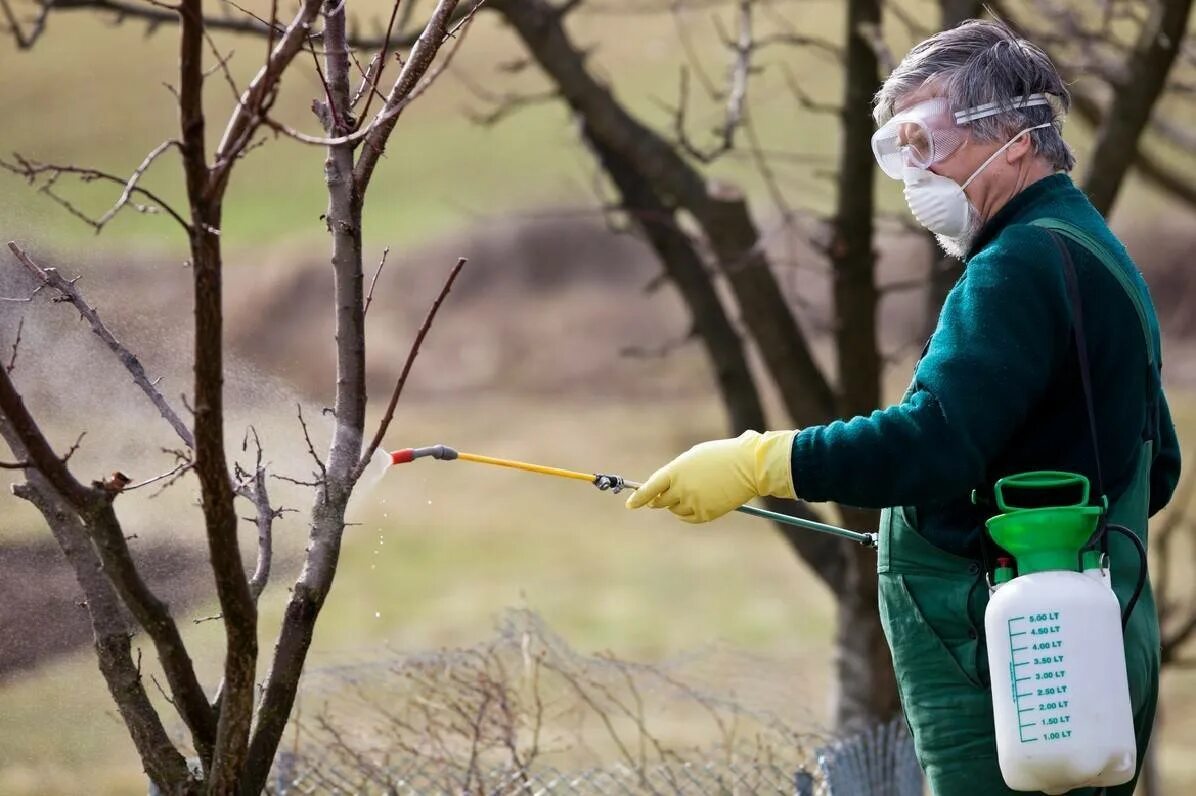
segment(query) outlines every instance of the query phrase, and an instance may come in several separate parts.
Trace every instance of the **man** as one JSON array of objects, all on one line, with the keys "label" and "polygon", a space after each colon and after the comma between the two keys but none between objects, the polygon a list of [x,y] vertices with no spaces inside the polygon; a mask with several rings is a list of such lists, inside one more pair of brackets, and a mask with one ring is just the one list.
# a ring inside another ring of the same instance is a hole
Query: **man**
[{"label": "man", "polygon": [[[1144,282],[1120,242],[1068,176],[1075,159],[1061,137],[1061,114],[1070,106],[1067,88],[1045,53],[998,23],[972,21],[934,36],[913,49],[889,77],[875,99],[875,154],[885,174],[904,181],[906,198],[917,220],[936,234],[944,250],[965,260],[965,273],[948,298],[902,402],[870,415],[797,431],[754,432],[698,445],[659,470],[628,502],[629,507],[667,508],[687,522],[708,522],[757,496],[771,495],[884,509],[878,534],[880,610],[908,723],[926,776],[938,796],[1009,794],[997,764],[983,623],[994,545],[983,534],[984,521],[996,511],[982,499],[998,478],[1023,471],[1060,470],[1084,474],[1110,502],[1109,521],[1129,527],[1145,542],[1147,519],[1168,502],[1180,475],[1178,445],[1159,377],[1157,320]],[[1140,765],[1150,733],[1157,698],[1159,642],[1155,603],[1147,583],[1125,630],[1125,647]],[[1109,538],[1114,588],[1124,606],[1135,584],[1140,560],[1129,539]],[[1110,796],[1130,796],[1134,783],[1109,789]]]}]

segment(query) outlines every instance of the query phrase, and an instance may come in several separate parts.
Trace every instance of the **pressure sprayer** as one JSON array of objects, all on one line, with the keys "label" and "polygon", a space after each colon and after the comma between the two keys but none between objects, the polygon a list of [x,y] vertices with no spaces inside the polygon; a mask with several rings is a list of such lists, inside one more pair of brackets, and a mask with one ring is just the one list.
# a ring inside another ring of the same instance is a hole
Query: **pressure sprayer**
[{"label": "pressure sprayer", "polygon": [[[624,489],[638,489],[641,484],[616,475],[587,473],[458,451],[444,444],[424,447],[403,449],[389,453],[387,459],[382,462],[384,467],[410,462],[425,457],[446,461],[458,460],[511,468],[538,474],[589,482],[602,491],[608,491],[617,494]],[[867,547],[876,547],[876,534],[858,532],[748,505],[737,508],[740,512],[757,517],[767,519],[812,531],[829,534],[850,540]]]},{"label": "pressure sprayer", "polygon": [[[991,580],[985,623],[999,769],[1007,785],[1015,790],[1062,794],[1080,787],[1109,787],[1130,781],[1136,769],[1136,746],[1122,632],[1144,586],[1147,555],[1140,539],[1125,527],[1102,523],[1108,506],[1089,506],[1089,479],[1072,473],[1045,471],[1006,476],[993,486],[995,502],[1000,512],[985,523],[992,540],[1015,558],[999,558]],[[469,461],[587,482],[614,493],[641,485],[617,475],[593,474],[462,452],[444,445],[399,450],[385,456],[384,467],[425,458]],[[1142,561],[1136,588],[1123,613],[1112,587],[1108,555],[1096,547],[1110,530],[1131,538]],[[876,536],[745,505],[740,512],[876,547]],[[1072,504],[1048,504],[1044,496],[1061,491],[1079,495]]]},{"label": "pressure sprayer", "polygon": [[[1121,526],[1100,526],[1106,507],[1089,505],[1089,481],[1081,475],[1055,472],[1034,472],[1005,477],[994,485],[994,499],[1001,512],[985,523],[992,540],[1015,558],[1000,558],[993,575],[985,620],[998,758],[1003,778],[1010,789],[1058,794],[1082,787],[1107,787],[1129,782],[1136,769],[1136,744],[1123,643],[1123,627],[1139,596],[1146,574],[1145,550],[1136,535]],[[1133,539],[1143,560],[1136,589],[1123,614],[1111,584],[1108,556],[1089,544],[1110,529]],[[1074,503],[1058,505],[1045,504],[1044,495],[1061,490],[1080,495]]]}]

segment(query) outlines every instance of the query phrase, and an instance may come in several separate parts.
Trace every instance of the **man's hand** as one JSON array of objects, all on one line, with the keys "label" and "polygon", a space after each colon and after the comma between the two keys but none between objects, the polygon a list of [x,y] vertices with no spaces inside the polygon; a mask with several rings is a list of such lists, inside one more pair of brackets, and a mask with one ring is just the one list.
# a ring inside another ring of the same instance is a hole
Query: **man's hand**
[{"label": "man's hand", "polygon": [[748,431],[736,438],[710,441],[695,446],[660,469],[627,500],[627,507],[633,509],[645,506],[668,509],[684,521],[698,523],[713,520],[759,496],[795,497],[790,458],[795,431],[778,431],[763,433]]}]

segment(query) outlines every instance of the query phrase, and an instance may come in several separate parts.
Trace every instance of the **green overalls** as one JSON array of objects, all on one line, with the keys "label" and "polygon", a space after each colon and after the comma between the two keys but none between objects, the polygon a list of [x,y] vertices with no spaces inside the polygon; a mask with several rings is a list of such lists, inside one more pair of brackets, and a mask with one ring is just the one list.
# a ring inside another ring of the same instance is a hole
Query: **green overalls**
[{"label": "green overalls", "polygon": [[[1019,793],[1006,788],[998,766],[989,683],[983,619],[988,597],[986,574],[980,562],[952,554],[927,542],[919,532],[915,508],[885,509],[880,520],[878,553],[879,603],[882,624],[890,646],[904,712],[913,735],[919,761],[935,796],[994,796]],[[1159,632],[1155,602],[1148,580],[1125,629],[1125,651],[1138,748],[1138,763],[1140,769],[1154,720],[1158,688]],[[1111,503],[1108,522],[1128,527],[1146,542],[1154,427],[1149,421],[1138,454],[1136,469],[1127,488]],[[1138,575],[1139,556],[1129,539],[1110,533],[1108,545],[1112,563],[1112,584],[1123,608],[1131,595]],[[1036,225],[1053,227],[1089,250],[1107,269],[1118,267],[1104,249],[1074,227],[1043,219]],[[1145,319],[1141,296],[1126,286],[1141,318],[1154,373],[1158,367],[1157,344]],[[1106,796],[1131,796],[1137,779],[1133,782],[1105,790]],[[1147,402],[1155,401],[1158,381],[1151,381]],[[1073,794],[1093,794],[1095,789],[1082,789]]]}]

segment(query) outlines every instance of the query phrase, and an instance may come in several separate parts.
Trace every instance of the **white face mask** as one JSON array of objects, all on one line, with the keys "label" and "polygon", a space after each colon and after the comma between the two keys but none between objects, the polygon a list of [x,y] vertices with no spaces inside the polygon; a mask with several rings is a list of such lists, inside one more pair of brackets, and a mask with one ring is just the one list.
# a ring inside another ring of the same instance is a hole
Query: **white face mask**
[{"label": "white face mask", "polygon": [[1019,138],[1032,130],[1051,126],[1051,122],[1024,129],[1014,136],[982,163],[962,185],[949,178],[922,168],[910,167],[903,168],[904,195],[914,217],[922,226],[944,238],[958,240],[971,231],[973,235],[979,225],[976,212],[966,197],[965,190],[988,165]]}]

